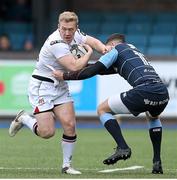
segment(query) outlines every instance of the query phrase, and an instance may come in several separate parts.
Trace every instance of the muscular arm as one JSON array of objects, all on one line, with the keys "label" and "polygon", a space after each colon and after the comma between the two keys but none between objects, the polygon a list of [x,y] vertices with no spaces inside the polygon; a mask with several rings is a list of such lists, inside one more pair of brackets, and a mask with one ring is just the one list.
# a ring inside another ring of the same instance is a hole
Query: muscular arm
[{"label": "muscular arm", "polygon": [[72,54],[70,54],[60,58],[59,60],[58,58],[59,63],[63,66],[70,71],[76,71],[81,69],[86,66],[93,51],[91,47],[88,45],[84,45],[84,47],[85,47],[87,51],[86,54],[85,54],[81,57],[77,59],[76,60]]},{"label": "muscular arm", "polygon": [[108,50],[108,48],[99,40],[91,36],[87,36],[86,44],[88,44],[89,45],[97,51],[101,53],[101,54],[105,54]]}]

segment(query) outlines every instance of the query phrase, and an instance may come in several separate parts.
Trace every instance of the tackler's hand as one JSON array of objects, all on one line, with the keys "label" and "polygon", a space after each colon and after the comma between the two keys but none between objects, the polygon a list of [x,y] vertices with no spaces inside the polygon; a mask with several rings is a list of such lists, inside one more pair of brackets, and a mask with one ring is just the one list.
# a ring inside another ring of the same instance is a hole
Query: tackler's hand
[{"label": "tackler's hand", "polygon": [[54,70],[53,72],[52,70],[52,76],[60,80],[64,80],[63,77],[63,71],[58,70]]}]

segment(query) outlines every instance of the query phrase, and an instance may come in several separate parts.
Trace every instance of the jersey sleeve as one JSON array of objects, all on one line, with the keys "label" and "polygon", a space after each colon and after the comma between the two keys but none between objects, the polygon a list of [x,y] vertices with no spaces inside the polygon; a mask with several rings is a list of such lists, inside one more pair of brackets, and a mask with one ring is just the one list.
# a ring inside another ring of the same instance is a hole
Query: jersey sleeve
[{"label": "jersey sleeve", "polygon": [[71,53],[68,45],[62,42],[61,43],[57,43],[53,45],[50,45],[50,47],[52,54],[56,57],[54,58],[58,59],[66,55],[69,55]]},{"label": "jersey sleeve", "polygon": [[101,59],[97,60],[102,63],[107,69],[113,64],[114,64],[114,63],[117,59],[118,55],[118,51],[114,48],[113,49],[104,55],[99,58]]}]

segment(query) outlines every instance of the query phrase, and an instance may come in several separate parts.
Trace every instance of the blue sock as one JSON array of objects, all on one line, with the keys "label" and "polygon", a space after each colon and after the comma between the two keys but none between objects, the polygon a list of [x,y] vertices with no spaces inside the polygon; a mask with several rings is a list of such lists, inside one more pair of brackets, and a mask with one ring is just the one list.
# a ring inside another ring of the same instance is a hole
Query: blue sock
[{"label": "blue sock", "polygon": [[161,156],[160,158],[161,154],[160,156],[161,152],[161,148],[162,134],[162,125],[160,119],[155,119],[157,120],[153,120],[149,122],[149,133],[150,137],[153,147],[153,162],[160,161],[161,161]]},{"label": "blue sock", "polygon": [[122,134],[121,131],[120,127],[117,121],[114,116],[110,113],[104,113],[106,114],[102,114],[100,117],[100,120],[109,133],[110,133],[116,142],[119,148],[120,147],[122,149],[127,149],[128,147],[127,143],[126,143]]}]

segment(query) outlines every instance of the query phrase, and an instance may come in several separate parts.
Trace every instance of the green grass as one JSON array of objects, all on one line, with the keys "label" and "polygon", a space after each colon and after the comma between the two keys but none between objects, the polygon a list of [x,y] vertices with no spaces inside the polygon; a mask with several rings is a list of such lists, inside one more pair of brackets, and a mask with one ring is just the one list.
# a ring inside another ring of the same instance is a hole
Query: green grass
[{"label": "green grass", "polygon": [[[131,178],[177,178],[177,135],[176,131],[164,130],[162,148],[162,155],[164,174],[162,175],[155,175],[151,174],[152,162],[152,149],[147,130],[123,130],[124,135],[132,149],[132,157],[126,161],[120,161],[113,166],[107,166],[102,163],[102,160],[111,154],[115,145],[114,141],[112,139],[104,129],[78,129],[78,139],[73,158],[73,163],[74,167],[82,171],[82,175],[73,176],[69,175],[64,175],[60,173],[61,164],[62,160],[60,143],[61,141],[62,130],[58,129],[55,136],[47,141],[33,135],[29,130],[25,128],[20,131],[16,136],[12,138],[8,136],[7,129],[0,129],[0,178],[73,178],[102,178],[106,179]],[[98,172],[99,170],[130,167],[136,165],[144,166],[143,169],[120,171],[105,173]]]}]

